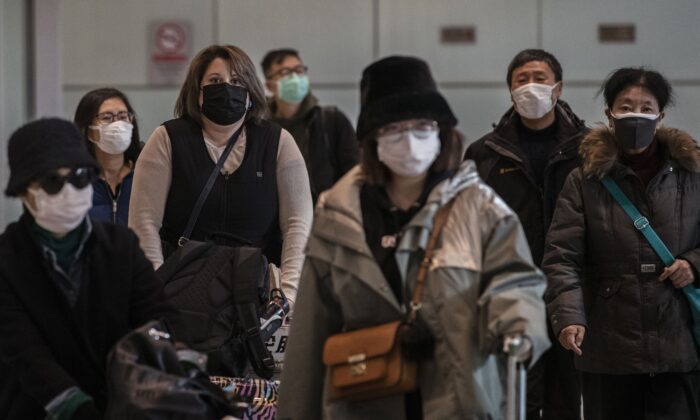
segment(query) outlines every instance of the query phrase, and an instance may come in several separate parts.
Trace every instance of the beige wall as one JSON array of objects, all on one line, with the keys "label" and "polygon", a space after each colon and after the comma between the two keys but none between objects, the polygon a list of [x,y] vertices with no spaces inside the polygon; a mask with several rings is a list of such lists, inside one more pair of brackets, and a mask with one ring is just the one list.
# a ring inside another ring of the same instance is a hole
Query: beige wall
[{"label": "beige wall", "polygon": [[[460,127],[472,141],[487,132],[509,105],[509,96],[504,80],[505,69],[512,56],[523,48],[540,46],[556,54],[564,68],[564,98],[590,125],[602,119],[602,99],[594,97],[602,80],[612,69],[622,66],[646,65],[659,69],[676,83],[678,107],[669,110],[668,123],[700,134],[700,123],[696,111],[700,102],[700,55],[696,52],[700,39],[700,3],[695,0],[621,0],[614,2],[603,0],[445,0],[429,2],[421,0],[222,0],[192,2],[188,0],[122,0],[118,2],[96,2],[92,0],[64,0],[64,75],[64,113],[69,117],[83,92],[107,84],[122,87],[132,99],[141,118],[142,134],[146,138],[156,126],[170,117],[177,92],[176,88],[153,88],[147,85],[147,24],[153,19],[186,19],[192,22],[194,51],[214,42],[232,43],[245,49],[257,65],[267,49],[289,46],[299,49],[309,67],[313,89],[323,102],[336,104],[355,121],[359,106],[357,86],[363,68],[375,58],[391,54],[412,54],[427,59],[460,120]],[[637,43],[630,45],[602,45],[597,42],[597,24],[612,22],[633,22],[637,24]],[[477,28],[477,43],[473,45],[444,45],[439,42],[440,26],[473,23]]]},{"label": "beige wall", "polygon": [[[413,54],[428,60],[468,139],[474,140],[487,132],[511,103],[504,79],[506,67],[513,55],[525,47],[543,47],[559,57],[564,69],[564,99],[591,125],[603,119],[602,98],[595,96],[603,78],[616,67],[644,65],[658,69],[670,78],[676,89],[676,106],[668,110],[667,124],[680,127],[700,137],[700,52],[700,3],[696,0],[585,0],[254,0],[51,0],[63,3],[59,28],[62,41],[62,114],[70,119],[82,94],[93,88],[110,85],[123,89],[130,97],[139,116],[142,136],[145,140],[159,124],[170,118],[179,87],[155,87],[148,85],[148,24],[155,20],[189,20],[192,25],[192,46],[194,52],[212,43],[232,43],[245,49],[257,65],[268,49],[288,46],[299,49],[310,70],[312,88],[323,103],[338,105],[355,122],[359,106],[358,84],[363,68],[375,58],[391,54]],[[0,186],[6,184],[5,141],[10,132],[27,119],[27,97],[26,6],[31,0],[0,0],[0,180]],[[603,45],[597,42],[598,23],[628,22],[637,24],[637,43],[629,45]],[[438,38],[441,25],[476,25],[476,45],[442,45]],[[0,198],[0,226],[17,216],[17,207]]]}]

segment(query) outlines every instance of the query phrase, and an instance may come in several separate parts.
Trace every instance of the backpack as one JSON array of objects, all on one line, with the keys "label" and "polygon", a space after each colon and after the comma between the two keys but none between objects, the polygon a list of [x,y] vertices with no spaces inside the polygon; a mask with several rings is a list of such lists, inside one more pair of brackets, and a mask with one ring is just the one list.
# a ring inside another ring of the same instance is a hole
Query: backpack
[{"label": "backpack", "polygon": [[156,272],[163,282],[166,299],[180,312],[175,319],[169,319],[169,325],[176,340],[181,341],[193,349],[208,355],[207,370],[211,373],[224,376],[245,376],[248,361],[259,376],[266,378],[272,377],[274,366],[273,357],[264,345],[260,333],[260,320],[269,296],[269,277],[267,260],[259,248],[244,246],[232,246],[218,245],[214,242],[188,241],[172,254]]}]

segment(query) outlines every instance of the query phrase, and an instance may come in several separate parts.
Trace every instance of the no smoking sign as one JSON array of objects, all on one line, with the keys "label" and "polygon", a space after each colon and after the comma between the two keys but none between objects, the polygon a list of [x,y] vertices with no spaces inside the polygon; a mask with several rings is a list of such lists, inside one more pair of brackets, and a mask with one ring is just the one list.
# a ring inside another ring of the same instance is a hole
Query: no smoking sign
[{"label": "no smoking sign", "polygon": [[191,23],[186,21],[158,21],[151,23],[149,33],[149,83],[153,85],[179,85],[184,80],[191,54]]}]

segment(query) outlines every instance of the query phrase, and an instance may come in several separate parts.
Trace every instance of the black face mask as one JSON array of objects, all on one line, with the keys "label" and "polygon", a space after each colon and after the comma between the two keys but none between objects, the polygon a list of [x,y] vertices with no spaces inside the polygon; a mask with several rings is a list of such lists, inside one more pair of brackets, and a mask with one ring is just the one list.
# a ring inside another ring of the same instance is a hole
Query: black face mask
[{"label": "black face mask", "polygon": [[654,138],[658,118],[653,120],[642,117],[624,117],[622,118],[613,118],[615,137],[620,147],[624,150],[645,148],[651,144]]},{"label": "black face mask", "polygon": [[202,87],[203,97],[203,101],[201,109],[203,115],[216,124],[221,125],[230,125],[240,120],[246,114],[246,100],[248,92],[246,88],[239,86],[234,86],[227,83],[209,85]]}]

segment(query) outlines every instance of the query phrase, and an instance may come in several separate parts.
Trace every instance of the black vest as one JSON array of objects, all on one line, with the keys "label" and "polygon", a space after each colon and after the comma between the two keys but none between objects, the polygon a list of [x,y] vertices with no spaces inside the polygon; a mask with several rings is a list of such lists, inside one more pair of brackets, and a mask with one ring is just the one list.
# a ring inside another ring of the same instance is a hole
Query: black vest
[{"label": "black vest", "polygon": [[[213,238],[217,244],[236,246],[250,245],[262,248],[264,255],[272,262],[279,266],[281,258],[281,235],[279,223],[279,209],[276,177],[278,148],[281,129],[278,125],[267,121],[246,123],[246,148],[240,167],[233,173],[226,175],[219,174],[196,222],[191,239],[201,241],[209,239],[214,234],[227,234],[228,236],[217,236]],[[164,122],[171,143],[172,167],[172,180],[166,204],[160,236],[167,245],[174,245],[183,233],[195,203],[215,166],[207,150],[200,125],[188,119],[180,118]]]}]

